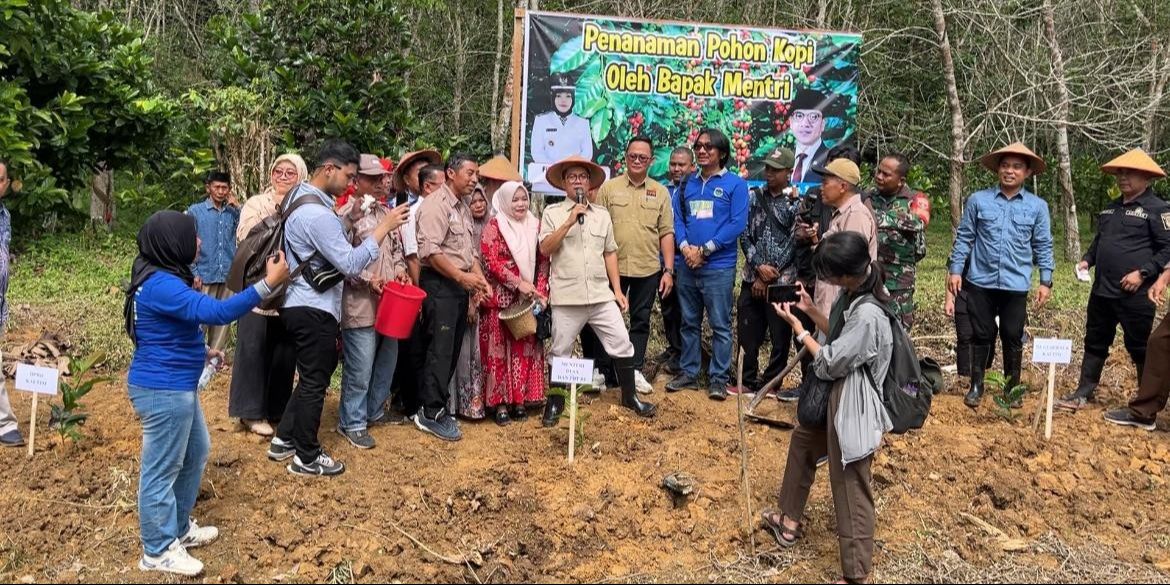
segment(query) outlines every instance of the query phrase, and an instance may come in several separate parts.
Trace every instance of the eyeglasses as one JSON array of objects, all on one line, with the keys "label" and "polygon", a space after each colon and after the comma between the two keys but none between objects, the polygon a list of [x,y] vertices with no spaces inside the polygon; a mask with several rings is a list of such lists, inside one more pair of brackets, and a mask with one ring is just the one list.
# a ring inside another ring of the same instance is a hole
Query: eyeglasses
[{"label": "eyeglasses", "polygon": [[823,118],[823,113],[815,111],[807,112],[801,111],[797,111],[793,113],[792,117],[795,121],[800,122],[807,121],[814,124],[821,121]]},{"label": "eyeglasses", "polygon": [[706,151],[713,150],[716,148],[713,144],[709,142],[703,143],[694,143],[694,150],[698,151],[702,150]]},{"label": "eyeglasses", "polygon": [[589,181],[590,177],[588,174],[582,173],[564,174],[564,180],[574,182],[585,182]]},{"label": "eyeglasses", "polygon": [[648,162],[653,159],[651,156],[639,154],[627,154],[626,157],[630,162]]},{"label": "eyeglasses", "polygon": [[272,175],[274,178],[289,179],[298,177],[298,172],[295,170],[283,170],[277,169],[272,171]]}]

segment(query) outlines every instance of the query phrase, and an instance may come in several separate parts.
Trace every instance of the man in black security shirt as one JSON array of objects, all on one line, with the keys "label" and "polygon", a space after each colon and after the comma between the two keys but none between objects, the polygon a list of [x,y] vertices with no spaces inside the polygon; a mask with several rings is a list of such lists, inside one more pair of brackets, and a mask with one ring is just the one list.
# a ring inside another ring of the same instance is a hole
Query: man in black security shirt
[{"label": "man in black security shirt", "polygon": [[1124,334],[1124,343],[1136,367],[1139,380],[1144,370],[1147,346],[1155,315],[1155,306],[1147,296],[1146,292],[1170,261],[1170,205],[1156,196],[1149,185],[1165,173],[1143,150],[1135,149],[1102,166],[1102,170],[1115,176],[1122,196],[1107,206],[1099,215],[1098,232],[1078,268],[1084,270],[1096,265],[1096,276],[1088,304],[1084,354],[1079,385],[1076,391],[1062,398],[1058,406],[1075,412],[1091,400],[1098,383],[1119,322]]}]

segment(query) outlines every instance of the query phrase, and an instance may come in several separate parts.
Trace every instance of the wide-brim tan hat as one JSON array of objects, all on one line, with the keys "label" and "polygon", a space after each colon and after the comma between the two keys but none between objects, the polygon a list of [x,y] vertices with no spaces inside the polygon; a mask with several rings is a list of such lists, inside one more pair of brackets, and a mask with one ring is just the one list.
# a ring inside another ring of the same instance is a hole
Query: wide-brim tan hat
[{"label": "wide-brim tan hat", "polygon": [[1113,174],[1122,169],[1140,171],[1148,174],[1154,177],[1161,178],[1167,177],[1165,172],[1143,149],[1136,148],[1108,162],[1101,167],[1102,171],[1106,173]]},{"label": "wide-brim tan hat", "polygon": [[1043,173],[1047,168],[1046,162],[1021,142],[1016,142],[997,150],[986,154],[980,158],[980,162],[984,167],[993,172],[998,172],[1000,160],[1003,156],[1010,155],[1022,156],[1030,161],[1030,167],[1034,174]]},{"label": "wide-brim tan hat", "polygon": [[605,182],[605,175],[604,171],[600,166],[585,158],[578,155],[573,155],[562,160],[548,167],[545,176],[546,181],[554,187],[561,190],[565,190],[563,177],[564,171],[575,166],[580,166],[588,169],[590,176],[590,189],[598,189]]},{"label": "wide-brim tan hat", "polygon": [[481,178],[485,178],[503,182],[515,181],[522,183],[523,179],[517,170],[515,165],[506,157],[502,155],[497,155],[479,167],[479,174]]},{"label": "wide-brim tan hat", "polygon": [[425,159],[429,164],[438,165],[442,164],[442,156],[438,151],[432,150],[421,150],[407,153],[403,156],[394,172],[392,180],[395,190],[399,192],[407,190],[404,180],[403,175],[408,168],[420,158]]}]

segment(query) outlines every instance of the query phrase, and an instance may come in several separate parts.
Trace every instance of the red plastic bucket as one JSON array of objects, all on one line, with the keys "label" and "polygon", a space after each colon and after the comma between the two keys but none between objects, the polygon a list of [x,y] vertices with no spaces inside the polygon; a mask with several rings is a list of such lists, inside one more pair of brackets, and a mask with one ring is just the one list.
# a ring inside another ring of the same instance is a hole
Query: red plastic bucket
[{"label": "red plastic bucket", "polygon": [[412,285],[404,285],[397,282],[389,282],[384,286],[381,300],[378,309],[375,324],[376,331],[385,336],[397,339],[405,339],[409,338],[422,306],[423,302],[427,295],[422,289]]}]

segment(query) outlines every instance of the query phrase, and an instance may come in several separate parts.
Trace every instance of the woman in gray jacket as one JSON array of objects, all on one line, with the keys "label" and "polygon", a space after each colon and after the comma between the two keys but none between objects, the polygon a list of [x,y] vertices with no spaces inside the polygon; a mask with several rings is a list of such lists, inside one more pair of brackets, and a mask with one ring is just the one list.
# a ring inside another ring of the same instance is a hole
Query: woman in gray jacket
[{"label": "woman in gray jacket", "polygon": [[[889,302],[881,266],[870,260],[867,241],[855,232],[837,232],[820,243],[811,262],[819,278],[843,288],[828,317],[816,308],[808,294],[801,290],[798,304],[776,304],[775,311],[792,326],[797,340],[814,356],[811,372],[822,380],[831,381],[826,426],[818,429],[802,425],[793,431],[780,496],[781,510],[764,512],[763,520],[781,546],[792,547],[802,538],[805,508],[819,458],[828,455],[830,480],[835,509],[843,575],[839,583],[864,583],[871,572],[875,518],[874,499],[871,487],[871,463],[883,433],[890,429],[889,417],[881,406],[881,391],[870,380],[883,380],[889,367],[892,344],[891,322],[881,307],[872,303],[872,298],[884,304]],[[794,309],[806,313],[827,336],[815,337],[805,330]]]}]

